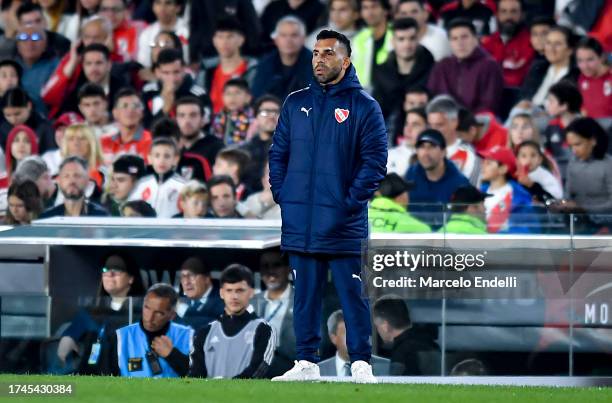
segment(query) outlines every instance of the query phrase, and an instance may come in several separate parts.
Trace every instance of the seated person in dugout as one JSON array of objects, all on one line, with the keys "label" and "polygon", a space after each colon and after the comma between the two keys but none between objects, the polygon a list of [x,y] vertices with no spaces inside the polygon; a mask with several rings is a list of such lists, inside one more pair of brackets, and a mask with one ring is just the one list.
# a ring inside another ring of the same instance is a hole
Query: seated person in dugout
[{"label": "seated person in dugout", "polygon": [[248,311],[249,303],[254,294],[254,280],[252,271],[241,264],[232,264],[222,271],[220,282],[220,293],[225,305],[224,314],[218,319],[196,332],[190,357],[190,376],[195,377],[222,378],[262,378],[266,376],[274,354],[276,337],[272,327],[263,319]]},{"label": "seated person in dugout", "polygon": [[192,328],[174,323],[175,311],[178,297],[173,287],[167,284],[158,283],[150,287],[145,296],[142,312],[142,320],[137,323],[120,328],[111,335],[109,343],[101,359],[100,367],[102,375],[118,375],[126,377],[177,377],[187,375],[189,366],[189,352],[194,332]]}]

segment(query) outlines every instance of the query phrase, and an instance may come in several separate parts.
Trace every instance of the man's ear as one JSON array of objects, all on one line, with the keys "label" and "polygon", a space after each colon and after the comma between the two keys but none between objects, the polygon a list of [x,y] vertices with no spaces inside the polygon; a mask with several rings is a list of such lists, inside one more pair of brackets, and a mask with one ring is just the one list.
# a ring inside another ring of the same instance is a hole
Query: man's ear
[{"label": "man's ear", "polygon": [[343,60],[343,68],[347,71],[351,63],[351,61],[350,57],[346,56]]}]

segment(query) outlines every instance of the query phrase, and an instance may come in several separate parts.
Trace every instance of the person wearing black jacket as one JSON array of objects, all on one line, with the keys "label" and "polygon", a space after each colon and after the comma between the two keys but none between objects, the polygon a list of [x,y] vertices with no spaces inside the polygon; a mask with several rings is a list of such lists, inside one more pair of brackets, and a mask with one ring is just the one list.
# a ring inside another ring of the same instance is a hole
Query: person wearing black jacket
[{"label": "person wearing black jacket", "polygon": [[271,326],[264,320],[247,310],[250,300],[253,296],[254,279],[251,270],[241,264],[233,264],[224,269],[220,278],[221,289],[220,293],[225,305],[224,312],[218,319],[212,322],[207,326],[198,330],[194,336],[193,347],[190,357],[190,366],[189,375],[193,377],[224,378],[261,378],[265,377],[274,354],[276,336]]},{"label": "person wearing black jacket", "polygon": [[392,298],[382,297],[374,305],[373,310],[374,324],[383,342],[391,345],[391,354],[390,375],[395,376],[418,375],[434,375],[432,368],[439,368],[439,347],[430,334],[414,327],[411,322],[408,309],[404,301],[398,298]]},{"label": "person wearing black jacket", "polygon": [[394,51],[390,53],[386,62],[373,70],[373,97],[379,102],[385,120],[393,121],[390,117],[400,113],[404,98],[405,90],[411,87],[426,85],[432,68],[435,62],[431,53],[424,47],[418,44],[418,23],[413,18],[404,18],[393,21],[393,35],[392,40]]}]

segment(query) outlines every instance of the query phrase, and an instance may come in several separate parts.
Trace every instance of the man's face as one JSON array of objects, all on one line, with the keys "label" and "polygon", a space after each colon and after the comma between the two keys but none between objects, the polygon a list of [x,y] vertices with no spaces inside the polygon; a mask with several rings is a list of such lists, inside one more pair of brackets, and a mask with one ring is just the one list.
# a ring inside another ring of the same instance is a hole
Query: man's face
[{"label": "man's face", "polygon": [[328,84],[338,79],[346,70],[350,64],[350,60],[346,54],[344,47],[335,39],[323,39],[317,41],[313,50],[312,65],[314,74],[318,82],[322,84]]},{"label": "man's face", "polygon": [[388,321],[375,317],[373,322],[384,344],[387,345],[393,343],[393,338],[390,325],[389,325]]},{"label": "man's face", "polygon": [[502,34],[513,36],[516,32],[517,27],[521,20],[522,16],[521,6],[519,0],[501,0],[498,5],[497,14],[497,18],[499,25],[499,29]]},{"label": "man's face", "polygon": [[46,21],[43,16],[41,12],[37,11],[33,11],[23,14],[20,18],[19,22],[20,28],[24,29],[28,27],[41,31],[46,29]]},{"label": "man's face", "polygon": [[471,32],[469,28],[465,27],[456,27],[450,31],[449,36],[450,44],[453,55],[459,59],[465,59],[471,55],[474,51],[478,45],[478,40],[476,36]]},{"label": "man's face", "polygon": [[417,157],[419,164],[427,171],[434,170],[440,166],[443,161],[445,154],[445,149],[441,149],[439,146],[426,142],[424,142],[416,149]]},{"label": "man's face", "polygon": [[232,192],[232,188],[228,184],[222,183],[212,187],[209,191],[210,192],[211,206],[216,216],[221,218],[226,217],[233,216],[235,213],[236,201],[234,196]]},{"label": "man's face", "polygon": [[175,21],[180,11],[180,7],[175,0],[153,0],[153,12],[160,23],[164,25],[168,25]]},{"label": "man's face", "polygon": [[279,252],[267,252],[262,255],[260,261],[260,270],[264,284],[265,284],[267,289],[273,291],[285,289],[289,283],[289,276],[290,270],[287,264],[283,260]]},{"label": "man's face", "polygon": [[97,84],[103,84],[109,77],[112,65],[111,61],[107,59],[103,53],[99,52],[87,52],[83,57],[83,69],[85,76],[89,82]]},{"label": "man's face", "polygon": [[119,125],[128,128],[135,128],[139,126],[143,118],[143,107],[142,103],[138,97],[133,95],[120,98],[115,106],[113,110],[113,116]]},{"label": "man's face", "polygon": [[78,200],[83,198],[85,190],[88,184],[88,175],[84,168],[78,163],[67,163],[59,173],[58,181],[59,187],[64,196],[68,200]]},{"label": "man's face", "polygon": [[175,311],[171,305],[170,301],[166,298],[159,297],[152,293],[146,295],[144,301],[142,315],[143,328],[149,332],[156,332],[160,330],[170,321],[175,317]]},{"label": "man's face", "polygon": [[13,126],[25,123],[29,119],[31,112],[31,104],[25,107],[6,107],[3,109],[3,113],[6,120]]},{"label": "man's face", "polygon": [[225,304],[225,309],[226,313],[233,315],[242,313],[248,307],[250,299],[251,299],[254,293],[253,289],[244,280],[237,283],[224,283],[220,290],[220,294]]},{"label": "man's face", "polygon": [[280,106],[274,102],[267,101],[262,103],[260,107],[256,118],[258,130],[265,133],[273,133],[277,125],[280,112]]},{"label": "man's face", "polygon": [[344,321],[340,321],[337,326],[335,334],[331,334],[329,335],[331,343],[337,348],[338,354],[342,357],[348,357],[348,351],[346,343],[346,326]]},{"label": "man's face", "polygon": [[100,4],[99,14],[104,17],[108,19],[111,23],[114,30],[123,22],[126,17],[126,11],[125,6],[122,0],[102,0]]},{"label": "man's face", "polygon": [[456,135],[456,130],[458,122],[457,119],[450,119],[445,113],[435,112],[427,114],[428,123],[431,128],[440,131],[443,135],[448,145],[451,145],[455,142],[457,134]]},{"label": "man's face", "polygon": [[418,35],[416,29],[409,29],[405,30],[398,30],[394,31],[393,38],[393,47],[397,56],[401,59],[407,61],[413,60],[418,46]]},{"label": "man's face", "polygon": [[55,185],[48,171],[46,171],[36,180],[36,184],[43,199],[44,200],[48,200],[53,194],[55,190]]},{"label": "man's face", "polygon": [[89,23],[82,28],[81,37],[84,48],[85,47],[95,43],[100,44],[107,44],[108,38],[107,34],[100,23]]},{"label": "man's face", "polygon": [[407,111],[414,108],[425,107],[429,101],[427,93],[420,93],[412,92],[405,95],[404,103],[403,107],[404,111]]},{"label": "man's face", "polygon": [[352,9],[350,1],[338,0],[340,1],[334,1],[331,6],[329,12],[329,19],[331,23],[338,29],[343,31],[352,28],[355,24],[359,17],[359,12]]},{"label": "man's face", "polygon": [[363,0],[361,6],[361,16],[365,23],[370,27],[376,26],[384,23],[387,17],[387,12],[382,6],[380,2],[371,0]]},{"label": "man's face", "polygon": [[106,99],[96,96],[94,97],[86,97],[82,98],[79,104],[79,109],[82,114],[87,122],[94,125],[101,124],[106,118],[108,113],[107,110],[108,105]]},{"label": "man's face", "polygon": [[199,106],[195,104],[183,104],[176,107],[176,120],[183,137],[192,138],[198,135],[204,126],[205,123]]},{"label": "man's face", "polygon": [[539,25],[535,25],[531,27],[530,34],[530,41],[532,46],[538,53],[543,54],[544,52],[545,44],[547,35],[550,29],[550,26],[543,24]]},{"label": "man's face", "polygon": [[237,54],[244,42],[244,36],[238,32],[230,31],[216,31],[213,36],[213,45],[217,51],[220,57],[231,57]]},{"label": "man's face", "polygon": [[276,37],[273,39],[278,50],[281,55],[295,55],[300,52],[304,44],[305,36],[301,34],[300,28],[297,24],[290,22],[285,22],[278,27]]},{"label": "man's face", "polygon": [[410,17],[416,20],[419,26],[419,27],[423,27],[427,22],[428,17],[428,13],[419,3],[415,1],[416,2],[409,2],[400,4],[395,15],[395,18],[403,18]]},{"label": "man's face", "polygon": [[17,47],[19,55],[27,62],[34,62],[40,59],[47,47],[47,39],[44,30],[36,29],[32,27],[26,27],[17,34]]},{"label": "man's face", "polygon": [[156,75],[162,83],[164,87],[168,85],[175,89],[179,88],[184,78],[184,68],[180,60],[174,61],[176,62],[165,64],[159,65],[155,70]]},{"label": "man's face", "polygon": [[201,299],[204,294],[208,291],[212,284],[210,276],[207,276],[203,274],[196,274],[189,270],[184,269],[180,271],[180,276],[181,286],[185,295],[190,299],[196,300]]},{"label": "man's face", "polygon": [[156,173],[161,175],[166,173],[173,169],[178,163],[178,156],[175,151],[173,147],[163,144],[159,144],[152,147],[149,156],[149,161],[153,169]]},{"label": "man's face", "polygon": [[19,84],[19,77],[14,67],[9,65],[4,65],[6,66],[0,67],[0,95],[2,95],[10,89],[16,88]]},{"label": "man's face", "polygon": [[126,173],[122,173],[112,173],[109,188],[109,194],[117,201],[126,201],[135,184],[135,179],[133,176]]}]

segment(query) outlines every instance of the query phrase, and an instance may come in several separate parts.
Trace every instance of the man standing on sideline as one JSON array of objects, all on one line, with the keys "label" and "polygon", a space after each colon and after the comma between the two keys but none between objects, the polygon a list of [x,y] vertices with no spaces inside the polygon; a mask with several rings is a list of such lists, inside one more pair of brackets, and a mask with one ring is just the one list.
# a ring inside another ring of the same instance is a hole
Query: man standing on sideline
[{"label": "man standing on sideline", "polygon": [[362,240],[367,238],[367,204],[386,173],[387,139],[384,121],[378,103],[362,89],[350,60],[351,52],[350,42],[345,36],[334,31],[325,30],[319,33],[313,53],[312,63],[314,78],[310,86],[289,95],[282,109],[270,152],[270,182],[274,199],[281,207],[283,222],[281,248],[289,253],[290,266],[293,270],[295,282],[294,316],[301,319],[295,321],[297,362],[294,367],[282,376],[272,379],[281,381],[320,380],[317,351],[321,340],[320,328],[323,292],[329,268],[341,302],[347,329],[347,342],[353,380],[362,383],[376,383],[369,363],[371,355],[371,326],[368,301],[362,297],[362,285],[360,277],[360,252]]}]

